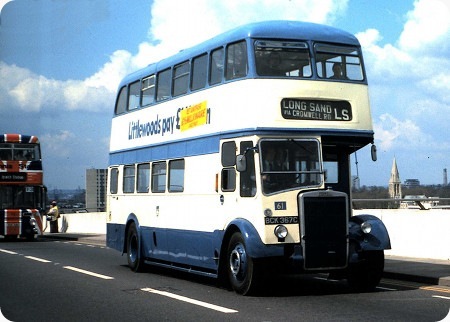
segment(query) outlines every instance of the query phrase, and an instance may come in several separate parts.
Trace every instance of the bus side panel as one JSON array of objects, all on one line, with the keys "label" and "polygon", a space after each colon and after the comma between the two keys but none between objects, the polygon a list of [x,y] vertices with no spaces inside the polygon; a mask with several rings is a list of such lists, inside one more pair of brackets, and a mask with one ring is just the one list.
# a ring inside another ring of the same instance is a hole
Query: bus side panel
[{"label": "bus side panel", "polygon": [[140,227],[141,231],[143,254],[146,259],[154,259],[159,260],[168,261],[168,242],[166,229],[164,228],[146,227],[142,226]]},{"label": "bus side panel", "polygon": [[210,232],[193,231],[172,229],[167,231],[167,235],[169,242],[169,261],[209,269],[217,270],[217,263],[214,259],[215,257],[214,250],[214,234]]},{"label": "bus side panel", "polygon": [[123,252],[124,251],[125,233],[125,225],[123,224],[107,223],[107,239],[106,243],[107,247]]}]

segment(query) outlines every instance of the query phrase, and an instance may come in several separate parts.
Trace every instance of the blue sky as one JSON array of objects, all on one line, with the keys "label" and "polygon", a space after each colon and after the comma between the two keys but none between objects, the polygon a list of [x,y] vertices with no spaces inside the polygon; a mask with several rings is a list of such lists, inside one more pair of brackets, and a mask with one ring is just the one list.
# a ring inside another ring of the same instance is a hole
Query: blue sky
[{"label": "blue sky", "polygon": [[367,147],[358,153],[359,174],[362,185],[387,185],[394,156],[397,162],[401,179],[416,178],[424,184],[441,184],[443,180],[443,168],[450,168],[450,137],[447,133],[450,123],[450,6],[446,0],[268,0],[264,1],[244,0],[146,0],[60,0],[0,0],[0,132],[38,135],[43,145],[45,182],[49,189],[84,188],[86,168],[107,168],[110,125],[117,85],[123,76],[150,63],[236,26],[250,22],[277,19],[297,20],[328,24],[354,33],[362,44],[368,74],[376,143],[378,147],[378,162],[372,163]]}]

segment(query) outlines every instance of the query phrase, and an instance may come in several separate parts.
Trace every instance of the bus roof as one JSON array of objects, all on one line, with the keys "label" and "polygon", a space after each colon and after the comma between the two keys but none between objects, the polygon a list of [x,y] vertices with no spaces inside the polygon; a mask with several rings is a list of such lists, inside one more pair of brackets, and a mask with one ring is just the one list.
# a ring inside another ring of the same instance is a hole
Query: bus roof
[{"label": "bus roof", "polygon": [[120,87],[135,80],[148,76],[156,72],[172,66],[226,44],[249,38],[272,39],[301,40],[312,40],[322,42],[340,44],[345,44],[360,47],[359,40],[352,34],[340,29],[324,25],[306,22],[294,21],[276,20],[253,23],[241,26],[226,32],[192,47],[187,49],[182,50],[176,54],[157,62],[153,63],[142,69],[128,75],[121,82]]},{"label": "bus roof", "polygon": [[16,134],[0,134],[0,143],[39,143],[39,139],[35,136]]}]

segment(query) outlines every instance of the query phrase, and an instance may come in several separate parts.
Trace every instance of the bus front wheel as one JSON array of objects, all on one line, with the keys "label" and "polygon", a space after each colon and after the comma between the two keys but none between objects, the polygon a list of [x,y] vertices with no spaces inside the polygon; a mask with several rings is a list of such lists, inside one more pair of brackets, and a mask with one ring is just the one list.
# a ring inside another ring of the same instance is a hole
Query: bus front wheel
[{"label": "bus front wheel", "polygon": [[228,245],[227,254],[227,271],[228,279],[234,291],[239,294],[246,295],[254,291],[256,283],[255,265],[253,259],[248,255],[243,237],[241,233],[234,233],[232,236]]},{"label": "bus front wheel", "polygon": [[382,277],[384,269],[384,251],[369,251],[365,252],[360,255],[362,260],[360,263],[354,265],[349,267],[349,273],[347,279],[349,286],[354,290],[358,292],[368,292],[373,291],[380,281]]},{"label": "bus front wheel", "polygon": [[131,270],[135,272],[139,272],[143,270],[144,262],[140,250],[140,240],[137,229],[135,223],[132,223],[129,228],[127,235],[127,258],[128,264]]}]

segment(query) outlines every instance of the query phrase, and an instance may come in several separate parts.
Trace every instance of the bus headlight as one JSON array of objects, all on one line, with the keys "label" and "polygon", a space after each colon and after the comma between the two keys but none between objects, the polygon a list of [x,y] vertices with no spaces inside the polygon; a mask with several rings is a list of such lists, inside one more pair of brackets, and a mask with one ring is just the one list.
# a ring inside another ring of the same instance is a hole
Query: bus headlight
[{"label": "bus headlight", "polygon": [[372,228],[371,224],[368,222],[363,222],[361,225],[361,229],[365,234],[369,234],[371,232]]},{"label": "bus headlight", "polygon": [[280,239],[285,239],[288,234],[288,229],[283,225],[277,225],[274,230],[274,234]]},{"label": "bus headlight", "polygon": [[268,208],[264,210],[264,215],[267,217],[271,217],[272,215],[272,210],[269,208]]},{"label": "bus headlight", "polygon": [[35,226],[36,224],[36,220],[33,218],[31,218],[29,222],[29,223],[31,226]]}]

